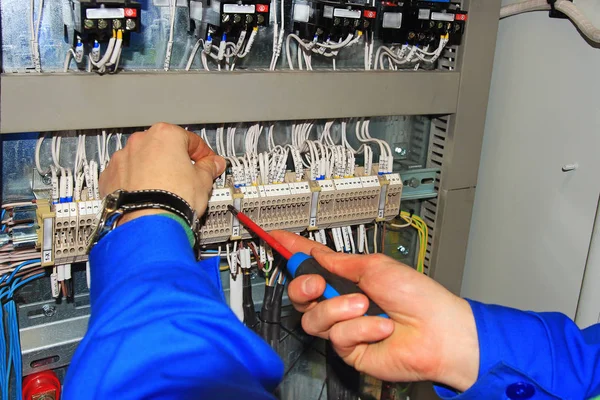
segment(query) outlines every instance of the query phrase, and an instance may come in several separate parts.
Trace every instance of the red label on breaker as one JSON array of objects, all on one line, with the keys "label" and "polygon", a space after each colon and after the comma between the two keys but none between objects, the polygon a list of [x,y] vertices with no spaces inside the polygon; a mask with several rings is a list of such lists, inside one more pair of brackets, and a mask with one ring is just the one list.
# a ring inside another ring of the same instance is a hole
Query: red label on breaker
[{"label": "red label on breaker", "polygon": [[460,21],[467,21],[468,17],[468,15],[466,14],[456,14],[455,19],[455,20]]},{"label": "red label on breaker", "polygon": [[125,8],[124,13],[126,17],[131,18],[136,18],[137,16],[137,9],[133,8]]},{"label": "red label on breaker", "polygon": [[363,14],[364,18],[367,18],[372,19],[376,18],[376,11],[370,10],[364,10]]},{"label": "red label on breaker", "polygon": [[267,13],[269,10],[269,6],[265,4],[258,4],[256,7],[256,12],[261,13]]}]

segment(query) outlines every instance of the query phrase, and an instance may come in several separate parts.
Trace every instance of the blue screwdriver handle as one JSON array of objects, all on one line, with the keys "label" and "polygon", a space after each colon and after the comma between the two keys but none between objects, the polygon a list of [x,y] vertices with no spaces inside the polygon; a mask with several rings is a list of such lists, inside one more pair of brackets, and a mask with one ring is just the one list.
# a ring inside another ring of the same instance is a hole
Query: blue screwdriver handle
[{"label": "blue screwdriver handle", "polygon": [[[319,275],[324,278],[327,284],[322,297],[325,299],[330,299],[337,296],[358,293],[366,295],[354,282],[334,274],[323,267],[312,257],[304,253],[296,253],[288,260],[287,269],[294,278],[302,275],[313,274]],[[369,306],[365,315],[368,316],[379,316],[389,318],[385,312],[374,302],[369,297]]]}]

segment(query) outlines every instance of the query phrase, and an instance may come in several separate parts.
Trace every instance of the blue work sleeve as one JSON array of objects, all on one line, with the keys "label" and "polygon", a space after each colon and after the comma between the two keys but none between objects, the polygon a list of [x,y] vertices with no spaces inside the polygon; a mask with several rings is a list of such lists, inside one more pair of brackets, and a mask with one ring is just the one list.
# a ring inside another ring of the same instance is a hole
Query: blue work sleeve
[{"label": "blue work sleeve", "polygon": [[112,231],[95,246],[91,253],[91,315],[87,333],[77,348],[68,371],[64,386],[64,399],[120,399],[270,399],[283,374],[283,363],[268,345],[239,321],[224,302],[218,276],[219,262],[216,258],[197,263],[183,228],[178,222],[163,216],[147,216],[133,220]]},{"label": "blue work sleeve", "polygon": [[464,400],[477,399],[508,399],[512,400],[531,399],[541,400],[552,399],[563,399],[582,400],[589,399],[600,394],[600,324],[582,331],[565,315],[557,313],[542,313],[526,312],[500,306],[488,305],[469,300],[476,321],[480,351],[480,364],[478,381],[469,389],[461,395],[447,388],[436,387],[437,394],[444,399]]}]

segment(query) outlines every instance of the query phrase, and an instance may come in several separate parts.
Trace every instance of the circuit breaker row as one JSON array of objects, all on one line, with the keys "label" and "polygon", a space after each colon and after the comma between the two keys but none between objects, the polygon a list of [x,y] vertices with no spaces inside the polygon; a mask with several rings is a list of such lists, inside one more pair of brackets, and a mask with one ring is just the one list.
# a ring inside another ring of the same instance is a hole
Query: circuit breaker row
[{"label": "circuit breaker row", "polygon": [[388,175],[359,177],[240,187],[215,189],[209,201],[205,220],[199,234],[201,244],[219,243],[224,241],[250,238],[249,234],[227,210],[227,206],[231,205],[241,210],[267,231],[280,229],[296,232],[332,228],[369,223],[376,221],[390,220],[399,214],[402,189],[402,180],[399,174],[386,174]]}]

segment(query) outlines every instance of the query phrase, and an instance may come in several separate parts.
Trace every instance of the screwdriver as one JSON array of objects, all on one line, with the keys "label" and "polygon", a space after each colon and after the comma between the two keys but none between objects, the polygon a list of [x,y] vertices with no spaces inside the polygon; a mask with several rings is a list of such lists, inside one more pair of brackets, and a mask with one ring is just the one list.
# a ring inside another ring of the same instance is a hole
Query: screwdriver
[{"label": "screwdriver", "polygon": [[[228,210],[250,231],[266,242],[269,246],[287,260],[287,271],[294,277],[310,274],[320,275],[326,282],[326,288],[322,297],[325,299],[330,299],[342,295],[358,293],[366,295],[354,282],[334,274],[323,267],[312,257],[304,253],[300,252],[293,254],[246,215],[231,205],[228,205]],[[369,298],[369,306],[365,314],[367,316],[379,316],[388,318],[384,311],[373,301]]]}]

